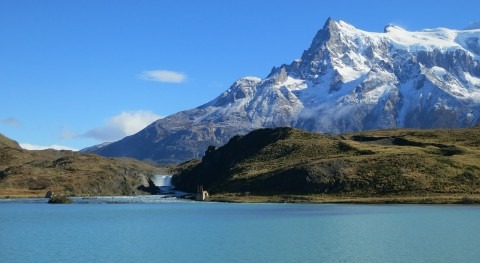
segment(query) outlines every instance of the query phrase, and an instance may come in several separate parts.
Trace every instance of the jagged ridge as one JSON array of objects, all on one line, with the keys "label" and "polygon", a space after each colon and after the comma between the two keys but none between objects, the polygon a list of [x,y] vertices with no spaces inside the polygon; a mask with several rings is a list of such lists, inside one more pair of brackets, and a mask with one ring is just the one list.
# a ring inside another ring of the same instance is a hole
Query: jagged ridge
[{"label": "jagged ridge", "polygon": [[93,151],[105,156],[126,156],[162,163],[179,162],[194,158],[200,158],[209,145],[221,146],[236,134],[245,134],[254,129],[287,126],[316,132],[337,133],[377,129],[406,127],[415,128],[440,128],[471,127],[480,121],[480,30],[452,30],[441,28],[410,32],[399,27],[390,25],[381,33],[362,31],[345,22],[328,19],[323,28],[317,33],[310,46],[301,57],[290,64],[274,68],[265,79],[250,77],[239,79],[226,91],[212,101],[197,108],[178,113],[156,121],[138,133]]}]

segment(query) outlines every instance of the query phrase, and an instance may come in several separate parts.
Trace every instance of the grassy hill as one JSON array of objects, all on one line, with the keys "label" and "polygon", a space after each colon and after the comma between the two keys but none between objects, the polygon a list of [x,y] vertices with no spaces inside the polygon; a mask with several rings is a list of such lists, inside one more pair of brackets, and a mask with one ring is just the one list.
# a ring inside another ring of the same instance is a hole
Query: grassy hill
[{"label": "grassy hill", "polygon": [[[266,197],[270,200],[295,199],[310,201],[328,200],[328,198],[342,198],[346,200],[379,198],[386,201],[401,198],[416,199],[421,196],[424,203],[429,197],[442,198],[463,198],[467,196],[477,197],[480,193],[480,127],[466,129],[424,130],[397,129],[372,131],[339,135],[315,134],[289,128],[263,129],[252,132],[244,136],[237,136],[231,139],[229,143],[217,149],[210,147],[201,161],[191,161],[180,166],[173,181],[178,188],[188,191],[195,191],[197,185],[202,185],[221,200],[257,200],[251,196]],[[258,198],[263,201],[268,199]]]},{"label": "grassy hill", "polygon": [[148,177],[157,172],[158,168],[145,163],[130,159],[120,159],[106,158],[90,154],[81,154],[70,151],[58,151],[54,150],[32,151],[24,150],[15,142],[0,134],[0,197],[23,197],[44,196],[47,191],[61,194],[82,196],[101,195],[131,195],[148,193],[151,182]]}]

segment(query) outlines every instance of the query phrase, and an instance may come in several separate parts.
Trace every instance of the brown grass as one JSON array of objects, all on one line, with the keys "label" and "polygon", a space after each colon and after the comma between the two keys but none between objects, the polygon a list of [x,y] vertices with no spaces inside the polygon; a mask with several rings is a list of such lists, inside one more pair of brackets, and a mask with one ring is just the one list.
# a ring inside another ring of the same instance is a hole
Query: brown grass
[{"label": "brown grass", "polygon": [[329,194],[337,198],[338,194],[366,198],[384,196],[416,196],[428,194],[446,196],[456,195],[463,196],[480,194],[480,127],[467,129],[431,130],[397,129],[372,131],[339,135],[329,135],[315,134],[293,129],[284,128],[256,131],[232,141],[207,155],[202,162],[190,166],[186,169],[179,168],[175,177],[179,187],[192,192],[197,184],[202,184],[214,194],[230,193],[234,194],[248,192],[258,196]]},{"label": "brown grass", "polygon": [[414,196],[392,196],[362,197],[341,196],[329,195],[249,195],[234,193],[228,193],[226,194],[219,194],[211,195],[208,201],[246,203],[310,203],[314,204],[329,203],[362,204],[480,204],[480,194],[467,196],[459,194],[457,195],[451,195],[433,194]]},{"label": "brown grass", "polygon": [[82,196],[95,195],[128,195],[145,194],[149,186],[149,176],[158,172],[159,168],[139,161],[125,158],[107,158],[91,154],[84,154],[68,151],[45,150],[41,151],[30,151],[24,150],[4,137],[0,137],[0,197],[43,197],[47,191],[69,196],[74,195]]}]

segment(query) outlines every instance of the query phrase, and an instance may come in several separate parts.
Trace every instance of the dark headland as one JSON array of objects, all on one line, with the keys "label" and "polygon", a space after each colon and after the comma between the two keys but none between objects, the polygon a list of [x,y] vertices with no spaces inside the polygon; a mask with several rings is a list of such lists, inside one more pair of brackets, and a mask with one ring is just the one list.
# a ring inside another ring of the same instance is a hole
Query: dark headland
[{"label": "dark headland", "polygon": [[194,160],[180,165],[173,180],[177,188],[186,191],[194,191],[197,185],[203,185],[211,194],[211,200],[231,202],[296,202],[319,203],[327,202],[340,203],[478,203],[480,199],[480,126],[474,128],[426,130],[398,129],[369,131],[338,135],[317,134],[289,128],[263,129],[254,131],[244,136],[235,136],[227,144],[220,148],[210,147],[201,160]]}]

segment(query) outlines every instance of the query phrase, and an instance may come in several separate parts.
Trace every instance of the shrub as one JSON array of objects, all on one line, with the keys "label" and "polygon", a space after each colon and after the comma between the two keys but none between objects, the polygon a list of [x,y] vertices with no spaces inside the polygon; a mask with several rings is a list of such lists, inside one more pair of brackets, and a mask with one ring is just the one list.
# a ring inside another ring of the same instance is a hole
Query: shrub
[{"label": "shrub", "polygon": [[463,197],[460,201],[459,203],[464,204],[476,204],[477,202],[477,200],[473,198],[469,197]]},{"label": "shrub", "polygon": [[53,196],[49,199],[48,203],[53,204],[68,204],[73,203],[73,200],[65,196]]}]

